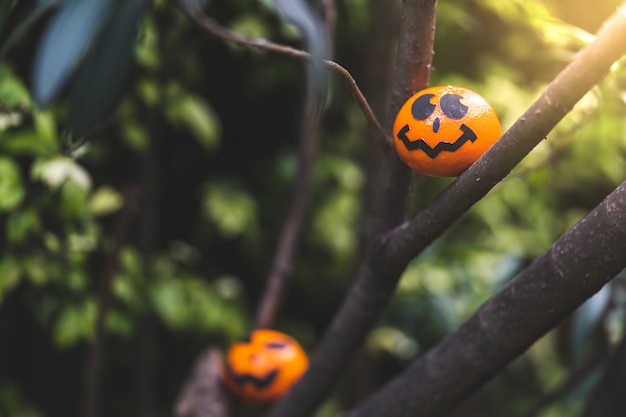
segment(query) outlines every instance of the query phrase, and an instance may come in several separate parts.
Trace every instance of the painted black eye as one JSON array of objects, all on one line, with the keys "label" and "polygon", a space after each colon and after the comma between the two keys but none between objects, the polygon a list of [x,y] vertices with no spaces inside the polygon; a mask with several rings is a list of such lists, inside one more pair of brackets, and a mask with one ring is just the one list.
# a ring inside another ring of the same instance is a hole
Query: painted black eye
[{"label": "painted black eye", "polygon": [[270,342],[266,344],[266,347],[272,349],[281,349],[285,347],[285,343],[277,342]]},{"label": "painted black eye", "polygon": [[411,109],[413,117],[417,120],[424,120],[428,118],[433,112],[437,105],[431,103],[430,101],[434,96],[434,94],[424,94],[416,99],[413,103]]},{"label": "painted black eye", "polygon": [[468,110],[468,107],[461,103],[462,96],[455,94],[447,94],[442,96],[440,100],[440,106],[443,113],[448,117],[452,119],[458,120],[463,118],[466,114]]}]

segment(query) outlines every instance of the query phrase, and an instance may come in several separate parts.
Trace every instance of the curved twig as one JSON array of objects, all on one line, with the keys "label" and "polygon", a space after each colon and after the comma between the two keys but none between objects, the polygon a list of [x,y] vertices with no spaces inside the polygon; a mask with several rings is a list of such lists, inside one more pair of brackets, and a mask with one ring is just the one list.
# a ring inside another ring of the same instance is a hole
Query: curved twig
[{"label": "curved twig", "polygon": [[291,269],[296,248],[300,238],[310,194],[310,181],[316,153],[321,115],[322,102],[323,97],[320,93],[310,66],[307,66],[307,79],[303,110],[299,135],[298,158],[297,168],[290,208],[279,241],[270,273],[266,282],[264,292],[255,316],[255,328],[267,328],[272,326],[283,298],[285,288]]},{"label": "curved twig", "polygon": [[[223,40],[232,42],[238,45],[260,49],[290,57],[309,60],[311,55],[308,52],[260,38],[249,36],[232,31],[222,26],[213,19],[207,16],[197,9],[195,9],[184,0],[180,0],[181,7],[186,16],[208,33]],[[383,128],[372,110],[367,100],[359,88],[357,83],[348,70],[336,62],[329,60],[324,60],[324,63],[333,71],[341,77],[356,101],[366,120],[370,128],[375,131],[380,139],[381,145],[385,148],[391,148],[393,145],[393,141]]]}]

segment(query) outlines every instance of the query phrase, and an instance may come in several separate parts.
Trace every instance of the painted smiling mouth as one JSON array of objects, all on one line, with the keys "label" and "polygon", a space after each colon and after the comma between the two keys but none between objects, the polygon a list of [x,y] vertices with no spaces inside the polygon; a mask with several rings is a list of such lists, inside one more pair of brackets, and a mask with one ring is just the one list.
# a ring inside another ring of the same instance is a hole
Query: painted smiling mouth
[{"label": "painted smiling mouth", "polygon": [[247,383],[248,383],[254,386],[258,389],[263,389],[269,386],[276,378],[279,372],[278,369],[273,370],[264,377],[259,377],[252,375],[248,373],[240,374],[236,373],[228,364],[227,366],[229,371],[234,381],[237,385],[242,386]]},{"label": "painted smiling mouth", "polygon": [[443,151],[452,152],[457,150],[468,141],[473,142],[477,139],[477,137],[473,130],[464,124],[461,124],[460,129],[463,132],[455,142],[449,142],[441,141],[433,148],[421,138],[414,140],[410,140],[406,135],[410,129],[409,125],[405,125],[397,134],[398,138],[402,141],[407,150],[411,151],[420,149],[425,152],[429,157],[433,159]]}]

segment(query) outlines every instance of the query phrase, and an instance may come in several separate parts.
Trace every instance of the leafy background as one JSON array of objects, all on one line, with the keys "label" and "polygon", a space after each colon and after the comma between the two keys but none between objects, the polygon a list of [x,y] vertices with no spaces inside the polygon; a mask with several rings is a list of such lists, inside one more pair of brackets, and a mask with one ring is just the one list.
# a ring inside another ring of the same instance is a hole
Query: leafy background
[{"label": "leafy background", "polygon": [[[225,347],[246,332],[264,284],[287,209],[296,166],[296,143],[304,78],[300,61],[243,48],[206,36],[169,2],[136,0],[92,2],[43,0],[36,2],[3,1],[0,10],[0,417],[76,416],[82,401],[86,355],[93,339],[100,283],[116,238],[116,226],[129,188],[141,189],[142,207],[122,248],[108,316],[103,388],[103,415],[168,415],[196,356],[209,344]],[[596,86],[522,164],[406,270],[393,303],[371,336],[337,393],[318,412],[327,417],[365,395],[439,340],[626,178],[626,68],[623,60]],[[504,128],[509,127],[619,3],[615,1],[454,0],[439,3],[432,84],[460,84],[478,91],[496,108]],[[364,155],[377,144],[367,136],[365,120],[342,82],[334,78],[321,130],[319,155],[314,168],[310,208],[293,275],[276,327],[295,335],[309,350],[323,331],[351,281],[366,232],[368,191],[375,175]],[[626,295],[623,276],[598,293],[558,329],[547,335],[476,396],[470,416],[527,415],[545,394],[606,353],[624,334]],[[366,37],[377,17],[369,0],[339,1],[334,57],[360,81],[373,63]],[[204,8],[211,16],[233,30],[300,47],[302,42],[295,28],[282,22],[270,2],[212,2]],[[576,415],[598,376],[593,367],[538,415],[553,417]],[[425,206],[451,179],[417,177],[411,210]]]}]

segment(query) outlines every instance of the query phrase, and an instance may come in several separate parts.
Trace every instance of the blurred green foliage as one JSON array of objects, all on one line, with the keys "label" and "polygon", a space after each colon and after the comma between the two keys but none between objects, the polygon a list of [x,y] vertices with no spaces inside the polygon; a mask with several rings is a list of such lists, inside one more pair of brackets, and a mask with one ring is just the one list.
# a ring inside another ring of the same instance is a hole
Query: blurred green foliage
[{"label": "blurred green foliage", "polygon": [[[138,347],[145,331],[154,339],[157,401],[158,415],[167,415],[196,355],[210,343],[223,347],[246,332],[272,261],[273,252],[286,215],[296,164],[298,120],[304,75],[300,62],[223,43],[204,34],[166,1],[67,2],[4,2],[0,8],[0,188],[0,416],[73,416],[81,394],[84,358],[92,340],[101,280],[115,242],[123,244],[112,286],[113,298],[106,320],[107,344],[104,415],[135,415],[137,393],[130,382],[113,383],[109,374],[139,375],[143,371],[132,358],[150,356]],[[376,386],[449,332],[626,178],[626,63],[620,61],[511,175],[406,269],[393,303],[366,343],[373,371],[360,370]],[[578,16],[556,1],[456,0],[439,4],[432,84],[460,84],[478,91],[496,108],[504,128],[509,127],[575,53],[593,38],[590,34],[617,3],[607,1]],[[350,284],[367,231],[366,188],[372,177],[360,155],[369,146],[364,119],[346,89],[334,80],[313,175],[310,208],[291,283],[277,326],[297,336],[309,348],[323,331]],[[546,336],[508,370],[515,382],[490,388],[491,400],[479,415],[523,415],[545,393],[567,378],[571,370],[623,337],[626,300],[622,277],[591,300],[559,330]],[[269,2],[212,2],[205,10],[235,31],[301,46],[296,29],[280,22]],[[367,65],[375,65],[362,39],[373,23],[369,0],[339,1],[335,58],[359,79]],[[142,204],[126,242],[117,242],[116,225],[124,206],[125,190],[134,184],[142,190]],[[558,417],[576,414],[591,383],[590,378],[540,415]],[[418,177],[410,210],[423,208],[451,179]],[[321,407],[319,417],[335,415],[345,400],[339,394]],[[61,24],[64,18],[83,22],[86,15],[93,25]]]}]

